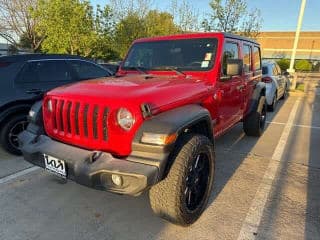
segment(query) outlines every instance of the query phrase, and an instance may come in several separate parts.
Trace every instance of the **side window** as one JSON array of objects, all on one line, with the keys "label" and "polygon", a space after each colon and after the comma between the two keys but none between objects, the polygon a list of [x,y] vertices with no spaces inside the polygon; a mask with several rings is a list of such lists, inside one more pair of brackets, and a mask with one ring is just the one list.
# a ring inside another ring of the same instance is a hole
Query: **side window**
[{"label": "side window", "polygon": [[70,71],[65,61],[63,60],[51,60],[49,61],[37,62],[38,73],[39,81],[44,82],[49,82],[66,81],[70,81],[72,80],[72,76]]},{"label": "side window", "polygon": [[244,71],[246,72],[250,72],[252,69],[252,59],[251,50],[251,46],[244,44],[243,47],[243,55]]},{"label": "side window", "polygon": [[110,76],[109,72],[101,67],[98,66],[92,63],[84,61],[73,60],[69,62],[77,74],[81,81],[82,80],[91,79],[103,77]]},{"label": "side window", "polygon": [[260,48],[258,47],[254,47],[254,51],[253,56],[254,58],[255,70],[261,70],[261,57]]},{"label": "side window", "polygon": [[37,64],[34,63],[36,62],[29,62],[25,64],[23,68],[20,72],[16,82],[19,83],[35,83],[39,82],[39,80],[37,70]]},{"label": "side window", "polygon": [[227,75],[227,60],[230,59],[239,59],[239,51],[238,44],[236,43],[230,42],[226,42],[225,45],[224,49],[223,58],[222,67],[223,75]]},{"label": "side window", "polygon": [[17,80],[17,82],[22,83],[30,83],[49,82],[70,81],[72,80],[72,76],[70,71],[67,65],[64,60],[50,60],[48,61],[36,61],[28,62],[24,67],[19,75],[20,75]]}]

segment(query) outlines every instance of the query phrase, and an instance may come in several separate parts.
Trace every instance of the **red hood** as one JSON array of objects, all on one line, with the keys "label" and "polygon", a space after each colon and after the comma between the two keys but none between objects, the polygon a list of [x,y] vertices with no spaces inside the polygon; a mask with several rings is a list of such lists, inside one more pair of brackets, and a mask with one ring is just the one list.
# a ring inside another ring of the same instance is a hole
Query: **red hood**
[{"label": "red hood", "polygon": [[143,103],[148,103],[153,111],[159,111],[175,107],[184,104],[201,102],[204,98],[208,97],[210,85],[205,81],[195,77],[175,76],[150,76],[135,74],[131,74],[123,77],[104,78],[80,82],[73,84],[60,87],[53,90],[48,93],[49,96],[59,96],[77,99],[86,99],[90,98],[91,101],[102,101],[112,105],[115,107],[138,106]]}]

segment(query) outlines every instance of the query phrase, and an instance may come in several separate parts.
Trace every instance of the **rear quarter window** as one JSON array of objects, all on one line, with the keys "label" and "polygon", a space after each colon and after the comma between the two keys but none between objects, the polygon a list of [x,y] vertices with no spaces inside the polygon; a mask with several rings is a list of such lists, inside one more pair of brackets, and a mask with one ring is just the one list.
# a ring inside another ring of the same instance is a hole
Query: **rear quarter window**
[{"label": "rear quarter window", "polygon": [[71,60],[69,62],[74,70],[78,76],[80,80],[92,79],[99,78],[103,77],[110,76],[110,74],[107,70],[102,67],[101,67],[89,62],[76,60]]},{"label": "rear quarter window", "polygon": [[254,62],[255,70],[261,70],[261,55],[260,48],[256,46],[254,48],[253,58],[254,56]]},{"label": "rear quarter window", "polygon": [[262,74],[268,74],[268,67],[267,66],[263,66],[262,69]]}]

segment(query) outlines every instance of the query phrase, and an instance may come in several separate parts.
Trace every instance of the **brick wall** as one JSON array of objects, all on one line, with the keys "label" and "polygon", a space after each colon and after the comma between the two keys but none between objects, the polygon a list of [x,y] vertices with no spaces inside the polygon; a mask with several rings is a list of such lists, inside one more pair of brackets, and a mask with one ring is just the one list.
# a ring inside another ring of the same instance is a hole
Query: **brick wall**
[{"label": "brick wall", "polygon": [[[261,32],[257,38],[257,41],[261,43],[262,49],[262,53],[263,57],[268,58],[290,58],[291,56],[295,36],[295,32]],[[300,38],[297,50],[296,59],[305,59],[320,60],[320,32],[300,32]]]}]

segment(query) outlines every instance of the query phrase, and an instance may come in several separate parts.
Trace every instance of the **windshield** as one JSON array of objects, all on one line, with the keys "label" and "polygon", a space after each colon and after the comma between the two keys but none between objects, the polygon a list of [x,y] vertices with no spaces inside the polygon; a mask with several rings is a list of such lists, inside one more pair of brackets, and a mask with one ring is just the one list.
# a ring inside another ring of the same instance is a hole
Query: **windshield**
[{"label": "windshield", "polygon": [[202,71],[207,71],[213,67],[217,48],[217,39],[213,38],[202,38],[200,39],[167,40],[163,41],[141,42],[133,45],[123,66],[123,70],[134,70],[138,69],[147,70],[169,70]]}]

